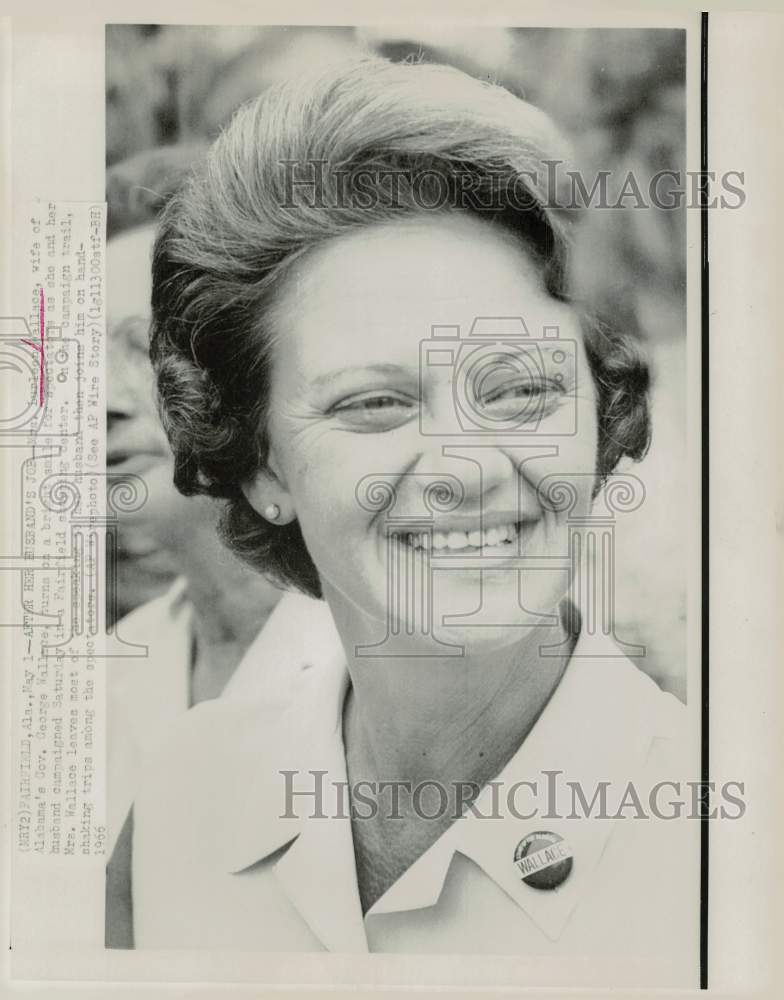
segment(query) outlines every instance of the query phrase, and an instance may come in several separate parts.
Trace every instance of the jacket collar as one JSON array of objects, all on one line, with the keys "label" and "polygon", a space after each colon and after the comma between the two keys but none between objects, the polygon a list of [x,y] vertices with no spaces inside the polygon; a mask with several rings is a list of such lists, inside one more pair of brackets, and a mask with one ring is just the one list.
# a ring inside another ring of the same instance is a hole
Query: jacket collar
[{"label": "jacket collar", "polygon": [[[270,728],[249,721],[254,731],[253,742],[240,757],[245,774],[232,783],[238,794],[220,822],[228,837],[221,865],[239,878],[257,863],[281,851],[275,863],[275,875],[294,906],[329,951],[367,952],[367,945],[357,884],[347,793],[341,803],[339,796],[348,783],[342,737],[342,706],[349,683],[340,645],[323,650],[297,671],[291,686],[291,697],[284,714]],[[293,791],[306,793],[294,798],[287,813],[286,772],[290,772]],[[307,793],[314,789],[324,790],[322,799]]]},{"label": "jacket collar", "polygon": [[[652,708],[652,696],[661,694],[655,684],[623,656],[597,655],[594,640],[581,633],[562,680],[523,744],[498,777],[498,805],[494,810],[492,785],[485,788],[470,811],[455,822],[368,911],[366,917],[433,906],[440,898],[455,851],[471,859],[553,940],[557,939],[579,900],[588,892],[601,854],[616,825],[610,820],[567,818],[572,808],[572,792],[566,782],[578,782],[589,802],[599,782],[610,782],[609,802],[617,805],[631,776],[639,774],[655,735],[669,735]],[[292,902],[329,950],[367,951],[357,885],[347,793],[339,791],[347,779],[342,734],[342,708],[349,681],[336,631],[333,644],[322,645],[317,656],[295,670],[287,708],[265,723],[246,713],[244,721],[233,716],[234,735],[245,733],[233,800],[223,803],[220,865],[236,875],[285,848],[274,867]],[[514,849],[522,838],[539,829],[562,835],[572,849],[574,860],[569,878],[556,890],[542,892],[523,883],[513,864]],[[323,789],[322,810],[331,819],[314,816],[316,801],[311,794],[296,799],[293,812],[286,816],[283,771],[295,771],[294,788]],[[538,783],[538,798],[534,801],[522,781]],[[555,781],[555,798],[545,795],[546,781]],[[519,789],[510,809],[507,796],[515,784]],[[514,814],[530,812],[538,805],[538,816],[526,819]]]},{"label": "jacket collar", "polygon": [[[474,804],[368,911],[368,916],[431,906],[439,900],[455,851],[471,859],[553,940],[557,940],[578,902],[589,892],[601,856],[618,823],[608,819],[586,818],[574,810],[572,785],[577,784],[589,803],[601,782],[609,782],[607,794],[608,812],[612,815],[619,805],[630,778],[640,774],[656,735],[669,736],[666,724],[658,725],[650,697],[659,693],[654,683],[625,658],[595,657],[590,638],[581,636],[560,684],[521,747],[491,785],[486,786]],[[574,864],[568,878],[555,890],[541,891],[523,882],[513,863],[515,848],[523,838],[538,830],[560,835],[571,848]],[[536,794],[527,783],[536,783]]]}]

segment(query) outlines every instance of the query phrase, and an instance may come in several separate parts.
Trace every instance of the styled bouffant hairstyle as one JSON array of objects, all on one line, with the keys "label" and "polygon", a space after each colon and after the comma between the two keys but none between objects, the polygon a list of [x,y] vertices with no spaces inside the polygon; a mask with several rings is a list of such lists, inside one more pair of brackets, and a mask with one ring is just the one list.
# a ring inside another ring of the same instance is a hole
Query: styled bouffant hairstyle
[{"label": "styled bouffant hairstyle", "polygon": [[[413,216],[459,211],[489,220],[515,234],[536,261],[552,297],[569,300],[568,253],[575,212],[561,209],[548,161],[568,161],[562,140],[547,116],[504,89],[445,66],[392,62],[369,56],[271,87],[240,110],[163,212],[154,252],[151,355],[157,376],[162,415],[175,458],[175,486],[186,495],[201,493],[228,500],[221,533],[231,548],[272,580],[321,597],[320,581],[297,524],[273,526],[256,513],[241,491],[267,461],[266,411],[270,373],[270,309],[292,263],[317,245],[350,231]],[[585,342],[598,396],[598,482],[608,475],[624,455],[641,458],[649,444],[648,371],[630,336],[613,333],[585,320]]]}]

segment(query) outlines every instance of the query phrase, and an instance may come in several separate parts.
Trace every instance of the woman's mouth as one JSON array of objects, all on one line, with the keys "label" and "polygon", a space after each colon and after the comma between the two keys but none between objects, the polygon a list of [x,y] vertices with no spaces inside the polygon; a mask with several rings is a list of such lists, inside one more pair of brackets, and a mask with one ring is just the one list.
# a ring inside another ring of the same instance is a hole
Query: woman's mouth
[{"label": "woman's mouth", "polygon": [[479,551],[486,548],[512,547],[519,535],[522,527],[522,522],[511,522],[482,530],[478,529],[467,531],[462,530],[414,532],[402,533],[407,544],[415,549],[430,549],[435,552],[442,551]]}]

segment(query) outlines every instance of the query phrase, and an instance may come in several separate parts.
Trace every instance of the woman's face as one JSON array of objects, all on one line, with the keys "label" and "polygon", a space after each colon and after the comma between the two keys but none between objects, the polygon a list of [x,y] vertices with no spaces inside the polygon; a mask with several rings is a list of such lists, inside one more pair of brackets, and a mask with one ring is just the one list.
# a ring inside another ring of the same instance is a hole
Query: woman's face
[{"label": "woman's face", "polygon": [[[568,512],[555,510],[536,488],[547,475],[569,480],[577,492],[576,515],[590,508],[597,443],[594,388],[574,311],[549,296],[529,256],[504,231],[468,216],[437,217],[392,223],[339,238],[306,255],[290,273],[272,319],[275,335],[269,429],[272,487],[263,473],[247,494],[258,510],[279,495],[297,520],[338,621],[352,615],[365,639],[383,641],[389,628],[431,647],[430,627],[439,641],[480,650],[513,643],[538,615],[554,612],[568,585]],[[442,504],[427,488],[445,480],[456,491],[453,501]],[[379,509],[373,476],[394,496],[394,506]],[[520,558],[537,560],[519,574]],[[443,622],[444,615],[460,615],[460,621]]]}]

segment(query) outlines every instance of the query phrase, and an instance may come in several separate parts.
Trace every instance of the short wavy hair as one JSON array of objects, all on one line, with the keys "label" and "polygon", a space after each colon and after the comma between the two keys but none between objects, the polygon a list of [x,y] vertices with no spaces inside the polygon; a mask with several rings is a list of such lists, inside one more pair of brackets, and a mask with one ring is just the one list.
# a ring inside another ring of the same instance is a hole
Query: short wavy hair
[{"label": "short wavy hair", "polygon": [[[151,348],[163,420],[175,457],[174,485],[184,494],[205,494],[227,500],[221,531],[229,547],[272,580],[320,598],[322,585],[296,521],[283,527],[269,524],[249,504],[242,489],[267,462],[269,444],[266,428],[272,338],[270,310],[293,262],[311,249],[346,232],[410,216],[457,211],[492,220],[517,236],[535,261],[551,296],[575,304],[569,286],[569,253],[576,212],[560,208],[547,161],[569,160],[561,138],[546,115],[502,88],[446,66],[393,62],[370,56],[274,86],[240,109],[163,213],[154,249]],[[609,330],[578,309],[584,326],[586,351],[597,390],[598,432],[597,483],[610,474],[623,456],[641,458],[649,445],[648,370],[632,336]]]}]

